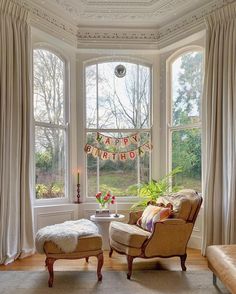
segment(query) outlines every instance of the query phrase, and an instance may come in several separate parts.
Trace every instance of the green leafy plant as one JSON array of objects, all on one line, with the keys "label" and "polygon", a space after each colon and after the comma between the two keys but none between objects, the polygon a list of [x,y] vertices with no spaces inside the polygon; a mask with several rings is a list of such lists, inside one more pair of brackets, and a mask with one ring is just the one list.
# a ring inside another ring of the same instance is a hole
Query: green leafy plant
[{"label": "green leafy plant", "polygon": [[131,210],[142,210],[147,206],[149,202],[156,202],[156,201],[159,197],[164,195],[169,192],[171,187],[172,187],[172,191],[176,191],[180,188],[177,186],[173,186],[172,184],[172,180],[174,176],[182,171],[181,167],[177,167],[158,181],[152,179],[149,183],[145,183],[140,185],[138,189],[138,195],[141,199],[131,207]]}]

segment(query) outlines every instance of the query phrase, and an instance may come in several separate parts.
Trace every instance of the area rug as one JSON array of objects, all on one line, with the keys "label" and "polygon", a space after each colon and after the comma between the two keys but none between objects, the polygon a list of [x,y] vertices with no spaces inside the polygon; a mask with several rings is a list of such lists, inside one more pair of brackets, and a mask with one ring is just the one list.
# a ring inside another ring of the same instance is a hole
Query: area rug
[{"label": "area rug", "polygon": [[57,271],[55,273],[53,288],[47,288],[48,273],[45,271],[41,272],[13,271],[0,271],[0,294],[36,294],[43,293],[41,294],[55,293],[60,294],[64,293],[75,294],[90,294],[94,293],[105,294],[144,294],[153,293],[157,294],[161,293],[170,294],[183,293],[198,294],[229,293],[219,281],[219,287],[217,288],[212,285],[212,276],[211,272],[205,271],[189,271],[185,272],[177,271],[161,271],[147,270],[143,271],[134,271],[131,280],[126,280],[126,272],[110,271],[103,272],[103,282],[97,282],[96,277],[96,272],[74,271],[69,272]]}]

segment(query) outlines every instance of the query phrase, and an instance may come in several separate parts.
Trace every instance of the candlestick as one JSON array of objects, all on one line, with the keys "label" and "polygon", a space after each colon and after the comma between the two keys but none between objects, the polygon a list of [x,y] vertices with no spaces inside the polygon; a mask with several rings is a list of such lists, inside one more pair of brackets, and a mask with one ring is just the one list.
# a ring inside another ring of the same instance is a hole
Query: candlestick
[{"label": "candlestick", "polygon": [[81,203],[80,198],[80,184],[77,184],[77,197],[76,195],[77,199],[74,203],[80,204]]}]

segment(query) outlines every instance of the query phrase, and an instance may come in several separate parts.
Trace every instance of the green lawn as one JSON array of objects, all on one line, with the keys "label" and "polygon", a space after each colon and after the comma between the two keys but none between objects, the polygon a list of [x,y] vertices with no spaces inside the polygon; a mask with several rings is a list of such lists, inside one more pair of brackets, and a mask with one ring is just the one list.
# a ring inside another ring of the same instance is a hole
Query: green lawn
[{"label": "green lawn", "polygon": [[[110,173],[108,172],[104,173],[104,172],[100,175],[99,179],[100,183],[100,190],[101,192],[105,192],[110,191],[113,195],[118,196],[130,196],[130,187],[137,183],[137,178],[135,173],[135,175],[131,173]],[[92,175],[90,174],[88,178],[88,195],[91,196],[95,195],[97,192],[96,179],[96,175]]]},{"label": "green lawn", "polygon": [[[105,192],[110,191],[114,195],[119,197],[122,196],[132,196],[136,195],[134,185],[137,181],[136,174],[128,173],[115,173],[103,172],[100,176],[99,181],[100,179],[100,191]],[[197,179],[184,177],[178,177],[177,182],[181,189],[184,188],[190,188],[195,190],[201,193],[201,181]],[[95,195],[97,193],[96,180],[96,174],[91,175],[91,173],[88,178],[88,195],[91,196]]]}]

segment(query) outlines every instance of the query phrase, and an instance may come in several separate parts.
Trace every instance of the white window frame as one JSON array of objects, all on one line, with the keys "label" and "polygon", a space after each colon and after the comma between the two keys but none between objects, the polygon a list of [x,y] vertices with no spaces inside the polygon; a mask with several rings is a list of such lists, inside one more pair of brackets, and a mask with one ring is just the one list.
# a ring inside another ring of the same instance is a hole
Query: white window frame
[{"label": "white window frame", "polygon": [[[35,206],[48,205],[55,205],[69,203],[70,201],[70,179],[69,168],[70,164],[69,157],[69,122],[70,117],[69,116],[69,107],[70,103],[69,86],[69,61],[59,50],[48,44],[42,43],[38,43],[33,46],[32,53],[32,110],[33,132],[33,141],[32,139],[33,145],[32,149],[33,151],[33,175],[34,173],[33,182],[33,200]],[[35,50],[45,50],[57,56],[64,64],[64,118],[65,122],[63,125],[59,125],[51,123],[45,122],[39,122],[34,119],[34,63],[33,54]],[[65,145],[65,179],[64,177],[65,183],[65,187],[64,189],[65,193],[65,197],[61,198],[57,198],[39,199],[36,198],[35,181],[35,129],[37,126],[42,127],[52,128],[56,128],[64,131]]]},{"label": "white window frame", "polygon": [[[142,59],[130,57],[118,56],[113,57],[109,56],[110,57],[97,58],[86,61],[83,65],[83,81],[84,113],[84,134],[83,138],[86,145],[87,139],[87,133],[89,132],[93,133],[100,132],[102,133],[105,132],[109,133],[116,132],[128,133],[145,132],[149,133],[152,141],[153,121],[153,68],[151,64],[142,60]],[[87,111],[86,107],[87,103],[86,98],[86,67],[93,65],[97,65],[101,63],[105,63],[108,62],[126,62],[144,66],[149,67],[150,71],[150,119],[149,117],[150,124],[150,128],[144,129],[101,129],[95,128],[87,129]],[[85,196],[86,202],[96,202],[95,197],[88,195],[87,171],[87,156],[85,153],[84,157],[85,167]],[[120,196],[116,198],[120,203],[120,201],[125,202],[135,202],[140,198],[137,196],[128,196],[124,197]],[[152,177],[152,154],[150,151],[149,160],[149,181]],[[98,178],[97,183],[99,187],[99,176],[97,175]],[[138,174],[138,178],[140,181],[140,177]],[[138,173],[139,175],[139,168]]]},{"label": "white window frame", "polygon": [[[200,118],[199,122],[193,123],[191,123],[184,125],[173,126],[172,121],[173,116],[172,109],[172,66],[175,61],[181,56],[190,52],[201,52],[203,55],[203,69],[204,67],[204,48],[200,46],[196,45],[190,45],[192,46],[187,46],[178,50],[175,52],[167,59],[166,64],[166,86],[167,108],[167,148],[167,172],[171,172],[172,170],[172,134],[174,131],[178,131],[192,129],[197,129],[202,130],[202,111],[200,111]],[[202,104],[202,96],[201,98],[201,106]],[[204,79],[204,75],[202,78]]]}]

